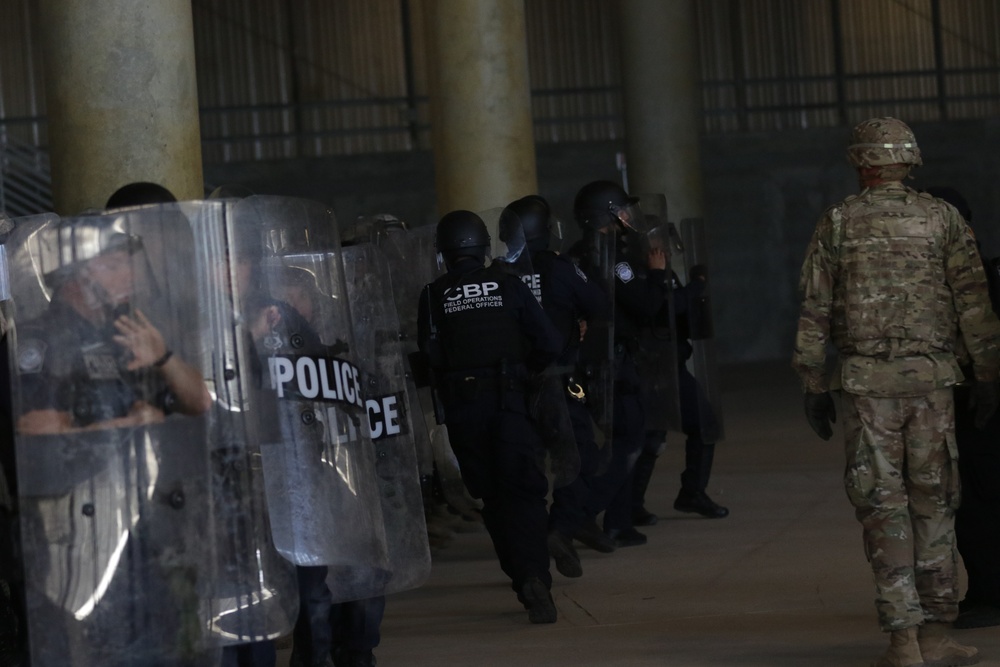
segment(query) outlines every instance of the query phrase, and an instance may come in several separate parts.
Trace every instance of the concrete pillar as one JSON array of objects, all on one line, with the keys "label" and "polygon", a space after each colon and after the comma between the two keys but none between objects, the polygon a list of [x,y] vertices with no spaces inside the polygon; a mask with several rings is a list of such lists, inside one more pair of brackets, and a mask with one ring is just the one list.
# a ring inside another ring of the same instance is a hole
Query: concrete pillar
[{"label": "concrete pillar", "polygon": [[628,189],[630,193],[661,193],[666,194],[669,220],[677,222],[684,218],[703,216],[703,186],[699,150],[699,141],[702,127],[699,58],[694,0],[619,0]]},{"label": "concrete pillar", "polygon": [[191,0],[40,0],[40,20],[45,66],[45,82],[54,201],[57,212],[69,215],[88,208],[101,208],[109,196],[122,185],[136,181],[156,182],[170,189],[178,199],[192,199],[204,196],[197,94]]},{"label": "concrete pillar", "polygon": [[438,210],[440,214],[457,209],[479,210],[504,205],[521,196],[537,192],[537,178],[531,108],[524,5],[524,0],[423,0],[427,41],[432,141]]}]

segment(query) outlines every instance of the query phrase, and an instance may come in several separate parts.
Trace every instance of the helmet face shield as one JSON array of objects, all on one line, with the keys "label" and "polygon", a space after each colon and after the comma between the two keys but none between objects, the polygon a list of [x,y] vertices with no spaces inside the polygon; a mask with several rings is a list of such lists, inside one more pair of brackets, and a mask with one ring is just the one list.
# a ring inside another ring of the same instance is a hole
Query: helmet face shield
[{"label": "helmet face shield", "polygon": [[612,205],[609,207],[612,215],[629,231],[640,233],[645,233],[648,229],[647,224],[638,200],[630,200],[625,206],[619,206]]},{"label": "helmet face shield", "polygon": [[605,233],[618,222],[625,228],[637,230],[642,228],[642,215],[637,205],[638,199],[629,196],[622,186],[612,181],[601,180],[588,183],[579,190],[574,201],[574,217],[578,225],[583,229]]},{"label": "helmet face shield", "polygon": [[560,243],[568,237],[566,226],[560,218],[553,216],[550,220],[550,238],[555,241],[554,245],[558,248]]}]

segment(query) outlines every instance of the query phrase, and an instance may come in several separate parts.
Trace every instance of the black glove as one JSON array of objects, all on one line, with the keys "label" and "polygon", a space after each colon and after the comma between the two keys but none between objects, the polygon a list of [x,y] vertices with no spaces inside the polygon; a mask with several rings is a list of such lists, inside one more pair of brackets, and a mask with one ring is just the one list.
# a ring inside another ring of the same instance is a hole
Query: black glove
[{"label": "black glove", "polygon": [[1000,389],[997,382],[976,381],[969,402],[969,407],[974,413],[974,424],[977,429],[983,430],[1000,405]]},{"label": "black glove", "polygon": [[824,440],[829,440],[833,433],[831,424],[836,422],[836,409],[831,395],[828,391],[821,393],[806,393],[804,402],[807,421],[815,433]]}]

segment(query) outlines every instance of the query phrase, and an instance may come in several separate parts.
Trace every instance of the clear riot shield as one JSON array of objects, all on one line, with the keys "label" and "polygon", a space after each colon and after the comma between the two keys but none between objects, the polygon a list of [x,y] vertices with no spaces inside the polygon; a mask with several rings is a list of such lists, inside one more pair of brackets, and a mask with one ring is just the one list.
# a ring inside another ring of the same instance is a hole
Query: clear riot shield
[{"label": "clear riot shield", "polygon": [[[528,394],[529,410],[546,452],[548,467],[555,487],[562,487],[571,483],[579,473],[581,464],[579,451],[566,403],[566,387],[563,377],[564,369],[549,369],[546,373],[534,379]],[[509,209],[491,209],[479,214],[484,221],[490,234],[494,265],[500,264],[523,281],[541,302],[540,278],[533,268],[523,229],[516,213]]]},{"label": "clear riot shield", "polygon": [[253,196],[234,205],[233,229],[251,259],[249,288],[240,301],[242,319],[255,349],[264,385],[276,409],[273,428],[262,441],[261,452],[272,534],[279,553],[297,565],[328,566],[330,587],[335,602],[381,595],[391,576],[370,431],[366,410],[364,376],[353,333],[338,233],[332,213],[321,203],[292,198]]},{"label": "clear riot shield", "polygon": [[203,613],[216,583],[208,563],[214,527],[209,513],[211,481],[206,448],[208,395],[199,363],[202,355],[196,285],[192,272],[194,244],[190,225],[176,207],[167,205],[64,220],[50,214],[20,219],[7,242],[13,303],[9,343],[22,546],[26,572],[27,621],[32,665],[36,667],[156,666],[215,665],[218,659]]},{"label": "clear riot shield", "polygon": [[[673,290],[669,290],[666,301],[650,322],[639,331],[636,351],[634,356],[641,383],[641,394],[645,410],[646,430],[669,431],[682,431],[678,375],[679,359],[676,320],[673,298]],[[652,248],[658,248],[664,251],[667,261],[666,272],[671,281],[673,275],[672,260],[677,250],[668,227],[666,197],[661,194],[643,194],[638,196],[647,227],[643,251]],[[643,267],[647,264],[644,256],[632,265]]]},{"label": "clear riot shield", "polygon": [[419,587],[429,575],[431,562],[414,438],[414,422],[409,407],[406,366],[387,259],[378,247],[368,242],[342,248],[348,299],[352,316],[358,358],[361,362],[368,416],[376,455],[376,468],[392,578],[383,592],[390,593]]},{"label": "clear riot shield", "polygon": [[594,421],[597,444],[602,450],[602,467],[610,460],[613,431],[613,412],[615,377],[614,307],[616,254],[616,234],[612,227],[599,230],[588,230],[569,252],[589,279],[604,289],[610,305],[606,319],[588,321],[584,323],[578,363],[569,384],[577,388],[579,397],[584,400]]},{"label": "clear riot shield", "polygon": [[[381,214],[372,220],[371,233],[367,240],[378,247],[386,259],[386,265],[393,288],[393,298],[399,329],[397,338],[405,361],[404,374],[407,390],[407,408],[413,428],[412,435],[416,450],[418,470],[422,483],[429,483],[434,473],[433,452],[428,425],[423,412],[414,375],[409,365],[409,355],[417,350],[415,328],[411,331],[406,328],[410,325],[404,324],[410,316],[415,327],[417,302],[409,302],[403,295],[409,295],[412,290],[411,281],[401,277],[399,268],[405,264],[405,245],[399,242],[408,232],[405,224],[397,218],[388,214]],[[436,267],[438,263],[436,257],[430,249]]]},{"label": "clear riot shield", "polygon": [[707,443],[714,443],[724,439],[721,384],[719,378],[711,310],[711,277],[705,226],[703,219],[686,219],[681,221],[681,235],[683,242],[687,285],[699,287],[691,290],[688,321],[690,343],[693,349],[691,358],[688,363],[696,382],[694,389],[695,399],[690,402],[696,406],[702,439]]},{"label": "clear riot shield", "polygon": [[[198,308],[201,314],[202,367],[213,400],[207,416],[209,464],[212,476],[211,502],[207,512],[214,531],[206,537],[212,552],[204,567],[214,573],[214,587],[206,604],[208,629],[214,642],[224,646],[272,639],[291,632],[298,612],[298,588],[294,567],[278,554],[270,529],[262,463],[262,444],[275,441],[274,399],[263,385],[263,371],[242,308],[242,299],[252,290],[260,244],[247,241],[236,227],[236,200],[216,200],[182,205],[194,229],[196,254],[193,266],[198,282]],[[190,265],[177,270],[191,270]]]},{"label": "clear riot shield", "polygon": [[[400,325],[400,338],[404,353],[411,360],[418,351],[417,328],[419,299],[424,286],[432,282],[447,270],[437,250],[435,244],[436,226],[427,225],[407,230],[396,227],[387,227],[378,232],[377,243],[386,256]],[[444,426],[437,417],[437,409],[428,378],[420,376],[412,367],[410,375],[415,391],[410,395],[411,413],[414,417],[416,448],[424,461],[427,450],[432,454],[432,470],[422,469],[420,473],[430,475],[436,467],[445,497],[452,506],[461,510],[468,510],[476,503],[467,493]]]}]

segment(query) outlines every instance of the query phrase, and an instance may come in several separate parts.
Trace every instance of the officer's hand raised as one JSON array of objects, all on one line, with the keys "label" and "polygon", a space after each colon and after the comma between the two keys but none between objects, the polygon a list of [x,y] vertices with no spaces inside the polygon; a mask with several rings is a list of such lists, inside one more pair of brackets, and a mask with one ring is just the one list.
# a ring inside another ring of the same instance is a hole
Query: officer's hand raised
[{"label": "officer's hand raised", "polygon": [[664,270],[666,267],[666,255],[662,248],[650,248],[648,256],[648,268],[652,270]]},{"label": "officer's hand raised", "polygon": [[821,393],[805,393],[805,412],[808,423],[815,433],[824,440],[829,440],[833,434],[831,424],[836,422],[836,412],[834,402],[829,392]]},{"label": "officer's hand raised", "polygon": [[166,344],[161,334],[141,311],[136,310],[134,318],[124,315],[116,318],[114,325],[119,334],[113,336],[113,340],[124,348],[131,354],[126,366],[128,370],[134,370],[152,365],[163,357],[167,350]]}]

